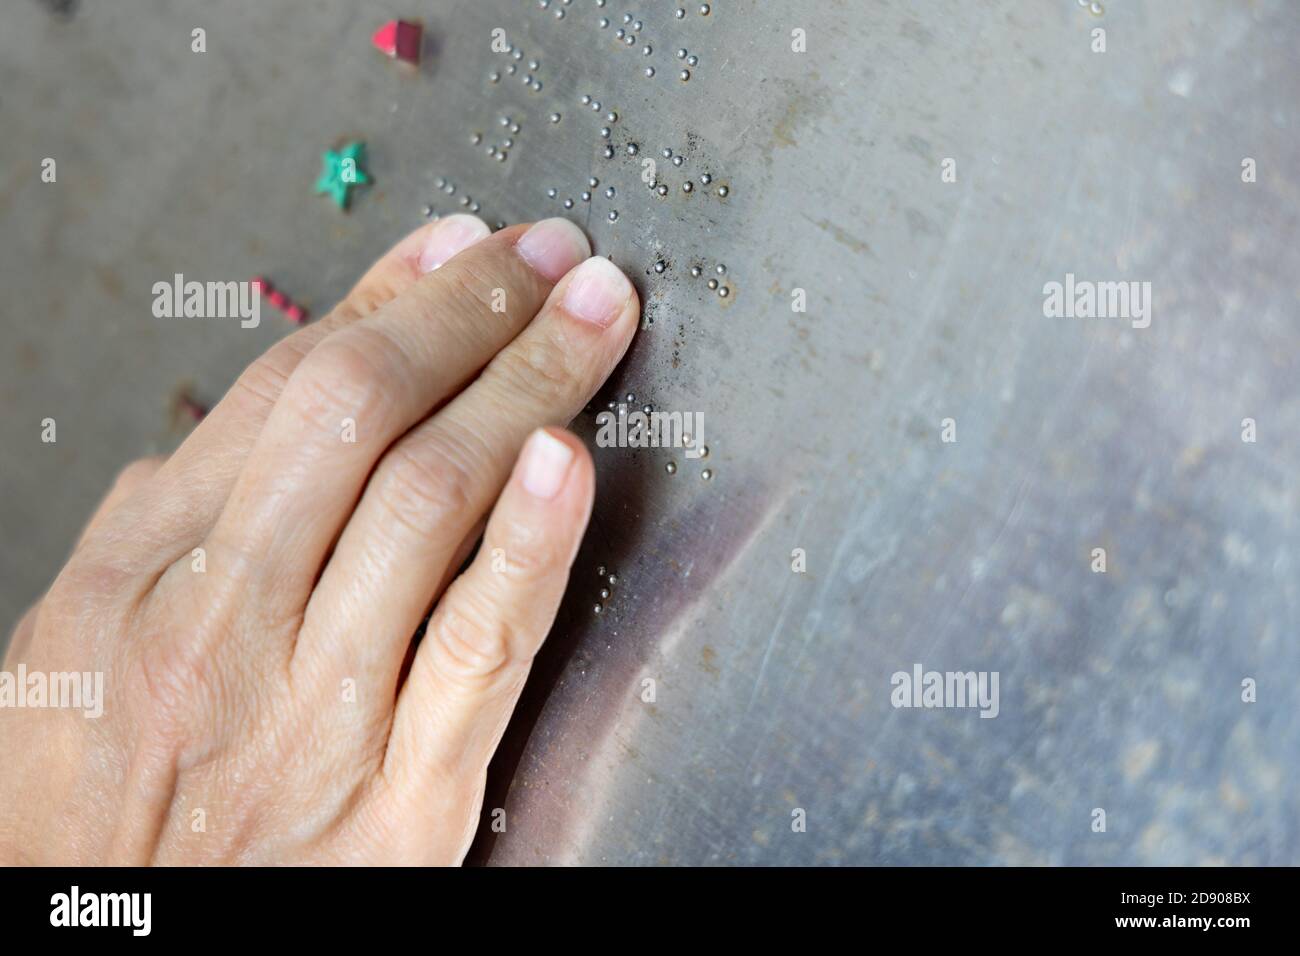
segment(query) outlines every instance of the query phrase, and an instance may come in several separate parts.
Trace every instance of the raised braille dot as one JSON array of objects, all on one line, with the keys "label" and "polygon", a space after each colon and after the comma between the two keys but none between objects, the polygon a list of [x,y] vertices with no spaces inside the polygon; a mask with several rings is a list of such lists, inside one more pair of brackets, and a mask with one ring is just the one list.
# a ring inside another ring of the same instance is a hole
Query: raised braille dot
[{"label": "raised braille dot", "polygon": [[626,148],[627,155],[635,155],[638,153],[639,149],[638,145],[634,143],[629,143]]},{"label": "raised braille dot", "polygon": [[685,17],[686,13],[685,8],[679,8],[675,10],[674,14],[676,18],[681,19]]},{"label": "raised braille dot", "polygon": [[504,162],[508,158],[508,154],[504,151],[500,151],[495,158],[500,162]]},{"label": "raised braille dot", "polygon": [[696,66],[698,63],[698,56],[692,55],[687,58],[687,64],[692,67]]},{"label": "raised braille dot", "polygon": [[584,94],[581,98],[581,102],[585,105],[590,103],[593,99],[588,95]]},{"label": "raised braille dot", "polygon": [[604,565],[600,565],[597,569],[597,576],[603,579],[607,573],[607,569]]},{"label": "raised braille dot", "polygon": [[696,278],[700,277],[702,271],[699,266],[692,266],[690,270],[691,275]]},{"label": "raised braille dot", "polygon": [[701,458],[707,457],[709,453],[709,449],[707,445],[701,445],[698,451]]},{"label": "raised braille dot", "polygon": [[669,475],[673,475],[677,472],[677,467],[675,463],[670,461],[665,466],[665,470]]},{"label": "raised braille dot", "polygon": [[639,20],[635,20],[632,24],[632,29],[636,32],[640,32],[643,28],[643,22]]},{"label": "raised braille dot", "polygon": [[427,218],[432,216],[434,212],[434,207],[426,203],[422,208],[423,215]]},{"label": "raised braille dot", "polygon": [[460,201],[462,206],[468,206],[472,203],[472,198],[468,196],[464,196]]},{"label": "raised braille dot", "polygon": [[712,178],[709,173],[705,173],[701,175],[701,183],[706,186],[712,182]]},{"label": "raised braille dot", "polygon": [[623,17],[623,21],[625,24],[629,24],[632,22],[633,18],[632,14],[626,12]]},{"label": "raised braille dot", "polygon": [[532,86],[535,91],[540,92],[544,86],[540,80],[534,80]]},{"label": "raised braille dot", "polygon": [[557,190],[554,188],[550,188],[546,190],[546,194],[549,198],[553,199],[557,197]]},{"label": "raised braille dot", "polygon": [[684,193],[689,193],[693,191],[693,182],[687,181],[682,184],[682,189]]},{"label": "raised braille dot", "polygon": [[474,202],[469,206],[472,213],[477,213],[481,210],[481,206],[478,202]]},{"label": "raised braille dot", "polygon": [[730,288],[724,285],[718,289],[718,293],[720,297],[725,298],[729,296],[730,292]]},{"label": "raised braille dot", "polygon": [[600,134],[602,138],[608,139],[611,135],[611,131],[609,127],[601,127]]},{"label": "raised braille dot", "polygon": [[679,79],[684,82],[690,81],[691,74],[688,69],[682,69],[679,74]]},{"label": "raised braille dot", "polygon": [[559,8],[555,10],[554,15],[556,19],[563,19],[565,15],[565,9]]},{"label": "raised braille dot", "polygon": [[584,202],[589,202],[591,199],[591,193],[587,191],[583,191],[580,195],[581,200]]},{"label": "raised braille dot", "polygon": [[602,588],[599,593],[602,600],[608,600],[612,593],[609,588]]},{"label": "raised braille dot", "polygon": [[708,481],[712,479],[713,473],[711,469],[704,469],[701,473],[702,480]]},{"label": "raised braille dot", "polygon": [[683,165],[684,159],[682,156],[678,155],[678,156],[673,157],[672,161],[673,165],[679,167]]},{"label": "raised braille dot", "polygon": [[652,54],[653,50],[650,44],[646,44],[642,50],[642,54],[647,56]]},{"label": "raised braille dot", "polygon": [[616,38],[623,39],[627,35],[627,31],[621,28],[616,31]]},{"label": "raised braille dot", "polygon": [[630,404],[635,403],[636,399],[635,393],[628,392],[625,397],[626,402]]},{"label": "raised braille dot", "polygon": [[514,76],[517,72],[517,65],[511,62],[507,67],[507,74]]},{"label": "raised braille dot", "polygon": [[529,61],[529,69],[535,71],[539,69],[540,63],[535,59]]},{"label": "raised braille dot", "polygon": [[664,262],[660,261],[655,263],[653,267],[654,272],[658,274],[662,274],[665,270],[666,266]]},{"label": "raised braille dot", "polygon": [[636,42],[636,36],[632,34],[628,34],[624,39],[625,45],[630,46],[634,45]]},{"label": "raised braille dot", "polygon": [[490,82],[495,84],[499,82],[501,78],[500,72],[492,72],[489,76]]},{"label": "raised braille dot", "polygon": [[599,184],[599,179],[593,176],[588,179],[588,185],[592,188],[596,188]]},{"label": "raised braille dot", "polygon": [[647,67],[644,72],[645,77],[652,77],[655,75],[655,71],[654,67]]},{"label": "raised braille dot", "polygon": [[604,609],[602,603],[595,603],[593,606],[593,613],[597,615],[602,614]]},{"label": "raised braille dot", "polygon": [[481,133],[476,132],[471,136],[471,141],[473,145],[477,145],[481,144],[483,138]]},{"label": "raised braille dot", "polygon": [[661,184],[656,187],[656,192],[661,196],[666,196],[668,192],[668,186]]},{"label": "raised braille dot", "polygon": [[715,268],[715,272],[719,275],[725,275],[727,270],[725,264],[719,263]]},{"label": "raised braille dot", "polygon": [[523,51],[519,49],[514,49],[512,52],[513,59],[517,61],[521,60],[523,56]]},{"label": "raised braille dot", "polygon": [[606,114],[605,118],[610,124],[618,122],[619,114],[615,111],[611,111]]},{"label": "raised braille dot", "polygon": [[611,210],[608,215],[608,219],[612,222],[617,220],[618,216],[618,210]]},{"label": "raised braille dot", "polygon": [[605,158],[613,158],[615,154],[614,146],[606,146],[604,150],[604,154]]},{"label": "raised braille dot", "polygon": [[507,138],[502,142],[501,147],[507,149],[511,148],[514,144],[513,139]]},{"label": "raised braille dot", "polygon": [[550,122],[554,124],[560,122],[562,117],[560,113],[555,112],[550,115]]},{"label": "raised braille dot", "polygon": [[718,281],[715,279],[710,279],[707,283],[707,287],[711,290],[716,290],[719,285]]},{"label": "raised braille dot", "polygon": [[710,4],[702,4],[699,8],[700,14],[706,16],[710,14],[711,10]]},{"label": "raised braille dot", "polygon": [[567,198],[563,204],[564,208],[568,209],[572,209],[574,206],[574,200],[571,198]]},{"label": "raised braille dot", "polygon": [[518,134],[521,130],[521,126],[516,122],[511,124],[509,128],[511,133]]},{"label": "raised braille dot", "polygon": [[677,49],[676,55],[678,59],[686,59],[688,51],[684,48]]},{"label": "raised braille dot", "polygon": [[669,148],[665,148],[660,152],[664,158],[670,158],[672,155],[672,150]]},{"label": "raised braille dot", "polygon": [[599,22],[599,26],[603,29],[608,28],[609,24],[608,18],[601,18]]},{"label": "raised braille dot", "polygon": [[607,583],[612,587],[616,586],[618,582],[618,578],[616,574],[610,573],[606,578]]},{"label": "raised braille dot", "polygon": [[616,193],[615,187],[611,186],[605,190],[605,194],[606,198],[614,198]]},{"label": "raised braille dot", "polygon": [[439,177],[436,181],[437,188],[442,189],[446,187],[447,181],[444,177]]},{"label": "raised braille dot", "polygon": [[512,120],[507,116],[501,116],[499,119],[499,124],[504,128],[508,128]]}]

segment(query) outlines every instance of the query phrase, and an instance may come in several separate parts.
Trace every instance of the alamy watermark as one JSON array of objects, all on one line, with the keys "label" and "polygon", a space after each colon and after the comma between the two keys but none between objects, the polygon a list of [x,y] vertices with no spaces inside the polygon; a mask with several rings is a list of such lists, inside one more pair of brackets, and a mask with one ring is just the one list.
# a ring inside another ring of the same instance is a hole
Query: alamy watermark
[{"label": "alamy watermark", "polygon": [[629,412],[627,403],[619,403],[616,411],[602,411],[596,418],[598,427],[596,442],[599,447],[642,448],[682,448],[686,457],[691,459],[703,457],[705,451],[703,414],[699,412],[666,411],[635,409]]},{"label": "alamy watermark", "polygon": [[103,715],[104,672],[54,672],[28,671],[25,664],[19,663],[16,673],[0,670],[0,708],[30,708],[71,709],[82,710],[85,718],[94,719]]},{"label": "alamy watermark", "polygon": [[920,663],[914,663],[911,672],[897,671],[891,677],[891,705],[896,708],[979,708],[981,718],[996,718],[1000,712],[999,691],[1000,672],[975,671],[953,672],[925,671]]},{"label": "alamy watermark", "polygon": [[183,274],[177,273],[171,282],[161,281],[154,283],[152,290],[154,296],[153,315],[158,318],[240,318],[241,328],[256,328],[260,322],[261,289],[259,283],[252,281],[205,282],[185,281]]},{"label": "alamy watermark", "polygon": [[1144,329],[1150,326],[1152,307],[1151,283],[1147,281],[1104,281],[1076,280],[1074,273],[1067,273],[1064,282],[1050,281],[1043,286],[1043,315],[1050,318],[1121,318],[1130,320],[1133,328]]}]

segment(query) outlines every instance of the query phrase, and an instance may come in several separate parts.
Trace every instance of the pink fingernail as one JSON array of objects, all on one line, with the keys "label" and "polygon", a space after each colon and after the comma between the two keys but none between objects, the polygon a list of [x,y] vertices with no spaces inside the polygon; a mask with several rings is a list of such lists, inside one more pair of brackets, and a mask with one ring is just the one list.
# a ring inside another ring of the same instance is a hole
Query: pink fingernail
[{"label": "pink fingernail", "polygon": [[428,273],[440,267],[460,252],[489,235],[492,231],[483,221],[472,215],[456,214],[440,220],[431,231],[417,262],[422,273]]},{"label": "pink fingernail", "polygon": [[536,223],[517,241],[516,248],[519,254],[533,269],[551,282],[556,282],[591,253],[589,242],[580,229],[565,219],[553,218]]},{"label": "pink fingernail", "polygon": [[541,429],[533,433],[526,443],[522,455],[522,482],[526,490],[535,497],[545,500],[553,499],[559,492],[564,483],[574,455],[570,447]]},{"label": "pink fingernail", "polygon": [[602,257],[592,257],[582,264],[570,280],[563,302],[565,309],[579,319],[603,328],[609,327],[621,313],[632,292],[630,282],[612,262]]}]

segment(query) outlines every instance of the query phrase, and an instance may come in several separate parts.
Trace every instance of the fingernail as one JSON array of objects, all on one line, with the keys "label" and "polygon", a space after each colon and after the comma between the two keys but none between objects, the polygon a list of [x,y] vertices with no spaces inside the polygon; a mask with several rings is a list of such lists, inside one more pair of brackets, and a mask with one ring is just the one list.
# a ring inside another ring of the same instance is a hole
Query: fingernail
[{"label": "fingernail", "polygon": [[606,329],[620,314],[631,293],[630,283],[621,271],[608,259],[601,257],[592,257],[580,266],[570,281],[563,300],[564,308],[577,318]]},{"label": "fingernail", "polygon": [[525,444],[522,457],[522,481],[526,490],[538,499],[550,500],[556,496],[564,483],[573,455],[570,447],[541,429],[533,433]]},{"label": "fingernail", "polygon": [[457,214],[441,219],[431,231],[417,263],[422,273],[428,273],[438,268],[457,254],[490,234],[491,230],[483,221],[473,215]]},{"label": "fingernail", "polygon": [[570,222],[560,218],[552,218],[534,224],[516,243],[517,252],[537,272],[552,282],[556,282],[575,266],[591,254],[589,242],[581,230]]}]

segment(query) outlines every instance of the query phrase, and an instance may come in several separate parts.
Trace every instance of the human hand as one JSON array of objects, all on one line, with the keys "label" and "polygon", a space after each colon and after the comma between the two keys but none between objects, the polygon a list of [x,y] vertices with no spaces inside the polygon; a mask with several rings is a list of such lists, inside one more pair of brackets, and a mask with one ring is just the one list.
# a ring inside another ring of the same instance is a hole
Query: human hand
[{"label": "human hand", "polygon": [[[101,673],[103,716],[67,709],[0,707],[0,862],[67,864],[452,864],[461,861],[477,827],[487,767],[558,607],[591,508],[595,472],[582,442],[561,429],[587,403],[627,350],[640,313],[636,290],[609,260],[593,257],[579,229],[558,218],[495,233],[473,216],[452,216],[418,230],[383,257],[329,316],[278,343],[250,367],[172,457],[128,466],[93,517],[68,563],[43,599],[19,624],[4,663],[9,674]],[[469,568],[455,576],[482,533],[483,543]],[[417,645],[412,637],[432,608],[426,634]]]}]

